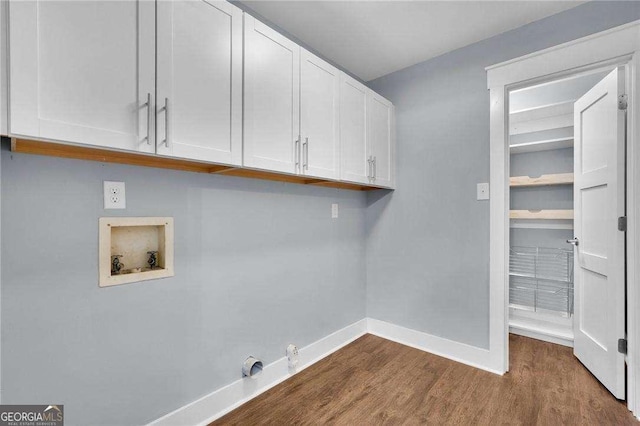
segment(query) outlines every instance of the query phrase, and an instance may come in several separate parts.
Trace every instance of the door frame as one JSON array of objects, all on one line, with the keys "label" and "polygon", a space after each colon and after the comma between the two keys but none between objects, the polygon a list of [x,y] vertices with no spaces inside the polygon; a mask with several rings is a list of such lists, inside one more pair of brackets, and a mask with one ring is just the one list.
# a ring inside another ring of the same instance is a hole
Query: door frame
[{"label": "door frame", "polygon": [[638,114],[640,93],[640,20],[495,65],[486,68],[488,88],[490,93],[490,194],[490,265],[490,338],[489,347],[491,368],[502,373],[509,371],[508,322],[508,311],[509,199],[508,92],[515,89],[608,66],[625,64],[628,100],[627,121],[627,216],[628,220],[627,237],[627,337],[628,341],[627,370],[627,405],[636,417],[640,416],[640,316],[636,312],[640,305],[640,291],[638,284],[640,269],[640,147],[636,146],[640,138],[640,114]]}]

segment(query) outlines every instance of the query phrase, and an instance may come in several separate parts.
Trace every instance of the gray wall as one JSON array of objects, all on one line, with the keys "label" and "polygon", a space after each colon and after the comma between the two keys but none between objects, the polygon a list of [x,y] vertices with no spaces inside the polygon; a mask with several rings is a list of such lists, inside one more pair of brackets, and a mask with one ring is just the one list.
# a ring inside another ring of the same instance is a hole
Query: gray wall
[{"label": "gray wall", "polygon": [[368,195],[367,224],[367,316],[487,349],[489,336],[489,206],[487,201],[476,201],[476,183],[489,181],[489,101],[484,67],[635,20],[640,18],[640,2],[590,2],[570,10],[380,78],[369,83],[371,87],[395,103],[397,117],[398,163],[397,190],[389,195],[372,194]]},{"label": "gray wall", "polygon": [[[64,403],[68,425],[121,425],[146,423],[240,378],[242,361],[251,354],[269,363],[283,356],[289,342],[302,347],[365,317],[365,194],[357,192],[236,178],[9,153],[5,144],[1,157],[2,202],[1,223],[2,229],[1,348],[3,404]],[[102,216],[173,216],[175,220],[175,277],[107,288],[98,288],[98,218]],[[102,180],[126,181],[127,210],[103,210],[102,204]],[[330,215],[332,201],[340,203],[340,218],[332,220]]]}]

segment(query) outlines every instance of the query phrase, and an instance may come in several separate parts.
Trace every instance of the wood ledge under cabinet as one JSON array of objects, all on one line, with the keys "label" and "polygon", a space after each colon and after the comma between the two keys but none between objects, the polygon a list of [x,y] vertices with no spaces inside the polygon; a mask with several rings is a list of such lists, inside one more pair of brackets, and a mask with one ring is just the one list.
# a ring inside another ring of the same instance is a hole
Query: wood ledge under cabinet
[{"label": "wood ledge under cabinet", "polygon": [[159,156],[151,154],[122,152],[98,148],[78,146],[46,141],[41,141],[17,138],[11,138],[11,152],[93,161],[159,168],[202,173],[215,174],[284,182],[360,191],[365,191],[381,189],[378,187],[346,182],[327,180],[306,176],[284,174],[262,170],[256,170],[233,166],[205,163],[200,162]]}]

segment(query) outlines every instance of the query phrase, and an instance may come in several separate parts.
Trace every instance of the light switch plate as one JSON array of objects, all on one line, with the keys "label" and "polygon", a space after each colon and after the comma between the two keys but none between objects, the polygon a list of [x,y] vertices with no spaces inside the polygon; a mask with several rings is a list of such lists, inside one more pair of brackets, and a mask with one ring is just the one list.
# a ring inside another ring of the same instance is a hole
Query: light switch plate
[{"label": "light switch plate", "polygon": [[125,182],[104,181],[104,209],[126,209]]},{"label": "light switch plate", "polygon": [[477,186],[477,200],[488,200],[489,198],[489,183],[478,183]]},{"label": "light switch plate", "polygon": [[333,202],[331,212],[331,217],[335,219],[336,218],[338,218],[338,204]]}]

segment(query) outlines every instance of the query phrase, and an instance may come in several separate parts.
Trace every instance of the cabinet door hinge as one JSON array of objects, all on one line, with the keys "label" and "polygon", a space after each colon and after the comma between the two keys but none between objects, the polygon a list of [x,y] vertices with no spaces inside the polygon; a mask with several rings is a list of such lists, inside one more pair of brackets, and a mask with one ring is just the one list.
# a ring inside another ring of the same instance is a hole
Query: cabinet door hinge
[{"label": "cabinet door hinge", "polygon": [[619,95],[618,100],[618,109],[621,110],[626,110],[628,106],[628,104],[627,99],[628,99],[626,94],[621,94],[623,95]]},{"label": "cabinet door hinge", "polygon": [[627,217],[625,216],[623,216],[618,218],[618,230],[624,232],[628,231],[627,230]]},{"label": "cabinet door hinge", "polygon": [[618,339],[618,352],[622,354],[627,354],[627,340],[625,339]]}]

